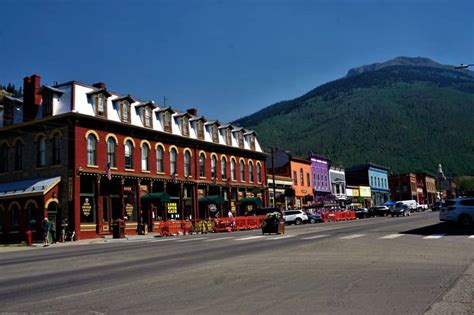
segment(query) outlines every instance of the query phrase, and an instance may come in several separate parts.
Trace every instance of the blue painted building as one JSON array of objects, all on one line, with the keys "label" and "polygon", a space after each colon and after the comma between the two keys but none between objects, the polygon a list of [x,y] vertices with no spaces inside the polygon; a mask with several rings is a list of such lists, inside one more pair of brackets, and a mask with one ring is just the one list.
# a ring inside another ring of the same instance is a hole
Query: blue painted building
[{"label": "blue painted building", "polygon": [[369,164],[354,166],[350,168],[346,169],[346,180],[348,185],[366,185],[370,186],[371,190],[371,198],[372,206],[376,206],[383,205],[386,201],[390,200],[390,191],[388,182],[389,168],[371,163],[367,163]]}]

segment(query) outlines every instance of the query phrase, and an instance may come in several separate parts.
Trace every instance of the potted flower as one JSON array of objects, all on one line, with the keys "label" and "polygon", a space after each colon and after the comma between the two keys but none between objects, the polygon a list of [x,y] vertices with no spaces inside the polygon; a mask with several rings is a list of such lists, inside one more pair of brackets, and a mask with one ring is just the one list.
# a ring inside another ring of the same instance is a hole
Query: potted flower
[{"label": "potted flower", "polygon": [[262,220],[261,226],[262,230],[262,234],[268,233],[269,234],[273,233],[278,234],[284,234],[285,230],[285,222],[282,216],[281,212],[276,211],[274,212],[268,213],[265,218],[265,219]]}]

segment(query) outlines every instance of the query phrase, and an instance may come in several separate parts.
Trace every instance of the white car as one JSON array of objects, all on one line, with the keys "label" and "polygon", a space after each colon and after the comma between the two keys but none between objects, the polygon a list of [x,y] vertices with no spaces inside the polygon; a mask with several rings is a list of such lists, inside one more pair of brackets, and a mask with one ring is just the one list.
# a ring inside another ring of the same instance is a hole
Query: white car
[{"label": "white car", "polygon": [[440,210],[439,217],[440,221],[459,223],[462,226],[467,226],[471,225],[474,221],[474,198],[458,198],[452,199],[445,201]]},{"label": "white car", "polygon": [[286,210],[288,211],[283,211],[283,219],[284,217],[286,223],[289,224],[295,223],[293,224],[299,225],[303,223],[308,221],[308,217],[303,210]]}]

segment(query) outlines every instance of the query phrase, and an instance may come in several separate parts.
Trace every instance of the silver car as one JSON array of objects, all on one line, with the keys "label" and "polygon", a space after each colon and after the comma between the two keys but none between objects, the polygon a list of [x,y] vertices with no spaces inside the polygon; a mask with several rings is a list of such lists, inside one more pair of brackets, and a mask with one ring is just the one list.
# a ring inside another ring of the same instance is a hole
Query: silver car
[{"label": "silver car", "polygon": [[447,200],[442,206],[439,215],[440,222],[441,221],[458,223],[462,226],[467,226],[471,225],[474,221],[474,198],[458,198]]},{"label": "silver car", "polygon": [[308,217],[303,210],[286,210],[288,211],[283,211],[283,219],[284,217],[286,223],[289,224],[293,224],[299,225],[303,223],[308,221]]}]

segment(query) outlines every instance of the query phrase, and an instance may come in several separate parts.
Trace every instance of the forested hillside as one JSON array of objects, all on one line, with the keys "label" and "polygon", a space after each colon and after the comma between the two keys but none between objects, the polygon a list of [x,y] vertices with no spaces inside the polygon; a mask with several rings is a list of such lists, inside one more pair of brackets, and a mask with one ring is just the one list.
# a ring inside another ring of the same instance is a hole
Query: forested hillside
[{"label": "forested hillside", "polygon": [[304,156],[310,151],[328,155],[333,162],[347,166],[370,161],[390,167],[393,172],[423,171],[434,172],[439,162],[448,175],[474,175],[474,79],[470,72],[453,70],[445,66],[425,66],[411,65],[407,61],[403,65],[390,65],[366,69],[357,74],[354,70],[346,77],[323,85],[296,99],[275,104],[247,117],[237,120],[235,123],[257,131],[260,141],[265,148],[276,147],[285,149]]}]

